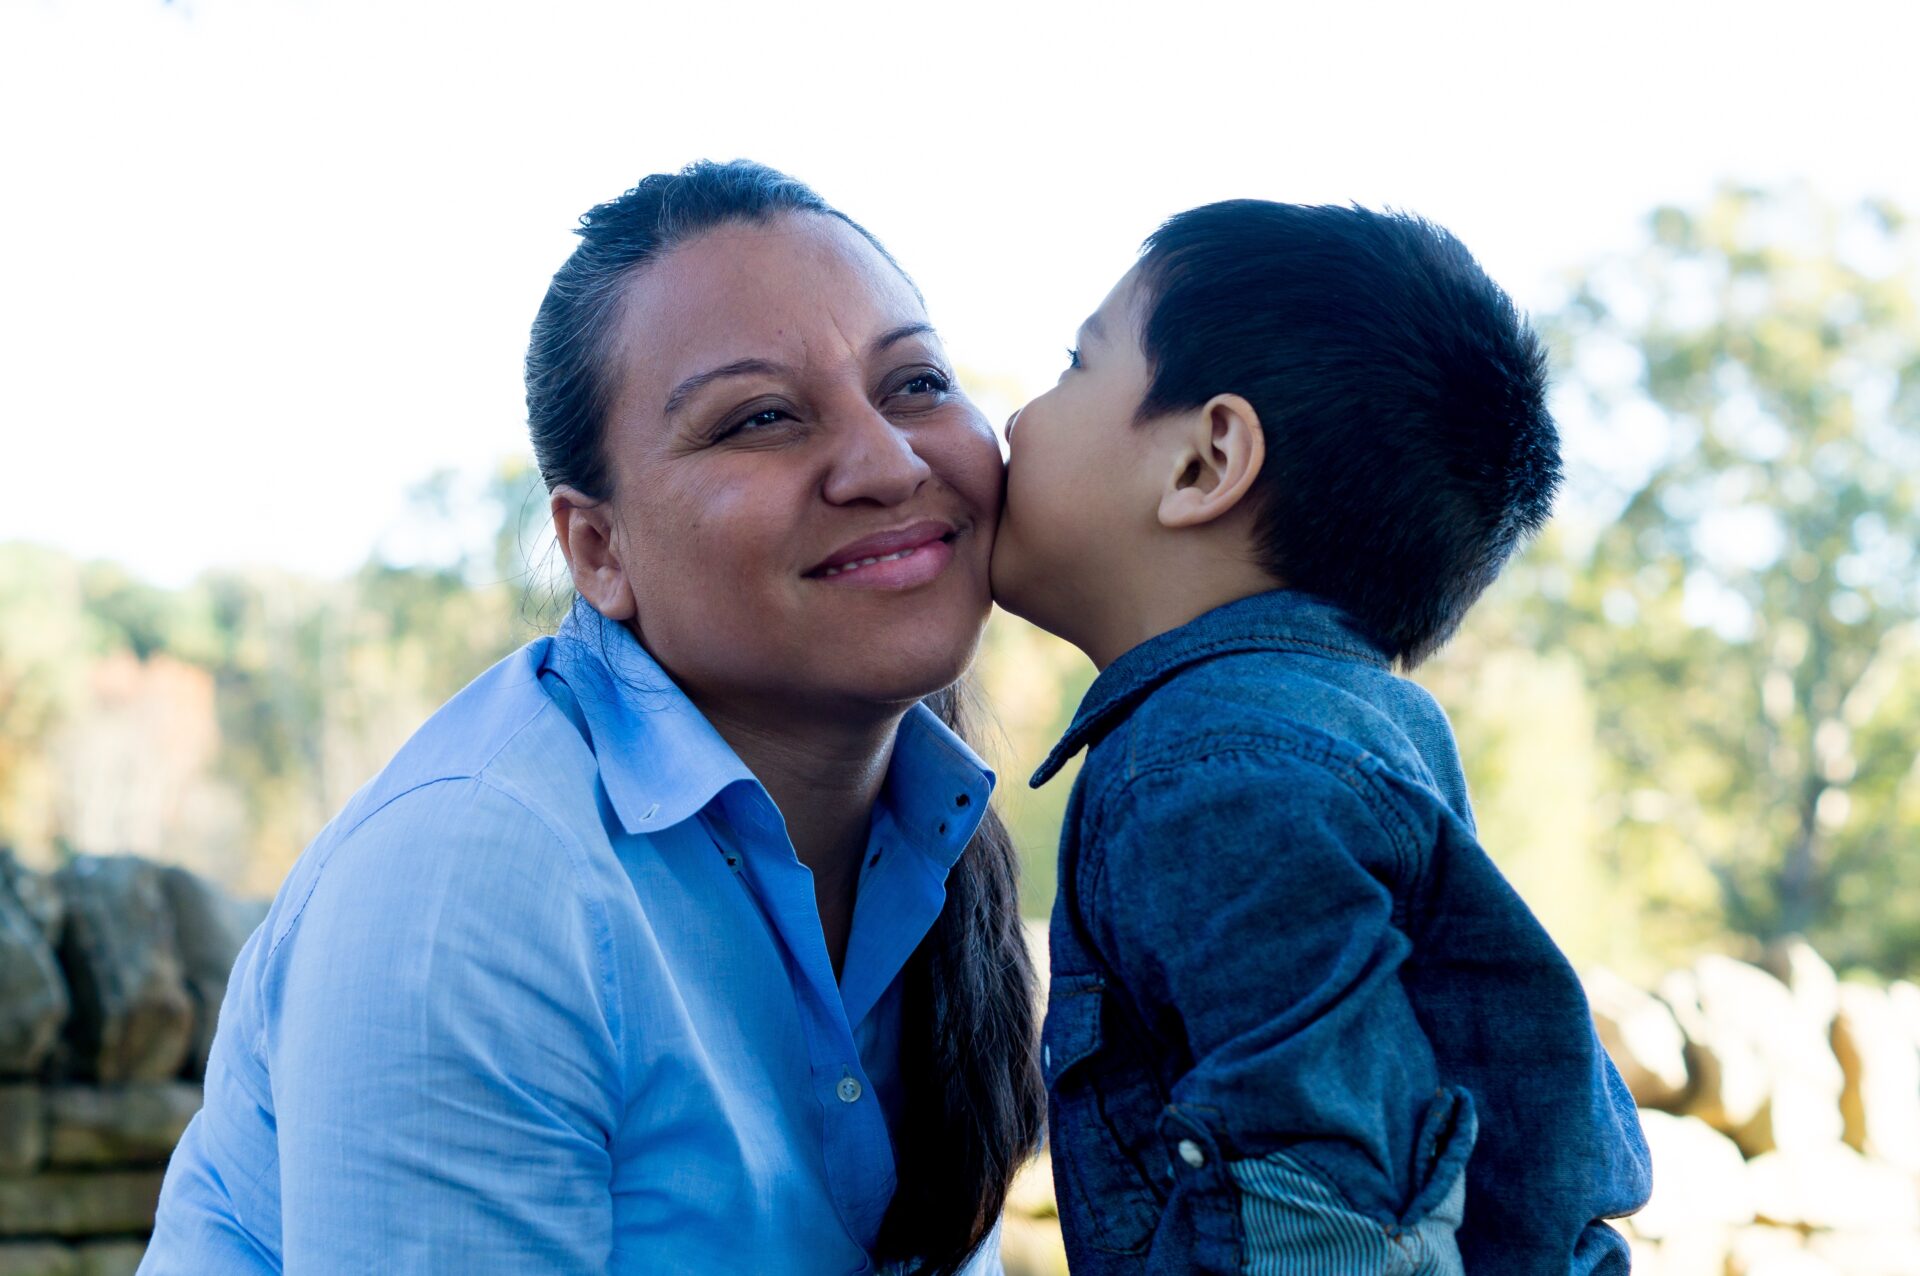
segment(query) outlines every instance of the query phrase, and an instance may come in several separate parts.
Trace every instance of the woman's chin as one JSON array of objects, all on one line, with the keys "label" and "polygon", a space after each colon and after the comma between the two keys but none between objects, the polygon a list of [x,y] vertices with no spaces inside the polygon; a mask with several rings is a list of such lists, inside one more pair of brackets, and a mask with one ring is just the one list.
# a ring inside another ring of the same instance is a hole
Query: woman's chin
[{"label": "woman's chin", "polygon": [[879,706],[909,705],[953,685],[963,677],[971,665],[983,632],[986,617],[984,607],[975,622],[963,628],[947,627],[886,635],[886,641],[861,643],[857,649],[862,653],[858,663],[839,668],[835,680],[849,697]]}]

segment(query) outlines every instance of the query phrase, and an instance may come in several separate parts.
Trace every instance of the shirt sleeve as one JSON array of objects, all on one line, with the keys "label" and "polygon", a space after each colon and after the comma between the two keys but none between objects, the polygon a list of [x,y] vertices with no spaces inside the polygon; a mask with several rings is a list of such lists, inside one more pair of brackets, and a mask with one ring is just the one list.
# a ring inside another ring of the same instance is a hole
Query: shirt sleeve
[{"label": "shirt sleeve", "polygon": [[263,1041],[277,1121],[283,1260],[286,1271],[603,1272],[612,1244],[610,1139],[622,1099],[603,915],[587,892],[578,855],[517,801],[478,780],[429,784],[392,801],[333,846],[308,897],[269,957]]},{"label": "shirt sleeve", "polygon": [[[1432,1049],[1399,978],[1412,948],[1395,915],[1420,858],[1361,764],[1253,747],[1220,749],[1207,757],[1134,775],[1104,808],[1095,913],[1110,961],[1142,1021],[1162,1041],[1182,1042],[1193,1063],[1173,1088],[1171,1116],[1194,1131],[1172,1159],[1174,1176],[1226,1199],[1195,1207],[1233,1210],[1247,1270],[1295,1273],[1458,1272],[1455,1239],[1474,1124],[1470,1098],[1440,1086]],[[1210,1162],[1212,1152],[1226,1158],[1225,1174],[1187,1169]]]}]

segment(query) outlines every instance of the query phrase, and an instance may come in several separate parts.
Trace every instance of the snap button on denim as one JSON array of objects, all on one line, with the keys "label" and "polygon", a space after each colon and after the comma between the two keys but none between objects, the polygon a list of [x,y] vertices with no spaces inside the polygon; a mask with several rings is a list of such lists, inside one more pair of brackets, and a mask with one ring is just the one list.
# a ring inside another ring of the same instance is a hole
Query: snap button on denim
[{"label": "snap button on denim", "polygon": [[1176,1150],[1183,1161],[1189,1166],[1196,1169],[1203,1167],[1206,1161],[1205,1153],[1197,1143],[1190,1139],[1183,1139],[1178,1142]]}]

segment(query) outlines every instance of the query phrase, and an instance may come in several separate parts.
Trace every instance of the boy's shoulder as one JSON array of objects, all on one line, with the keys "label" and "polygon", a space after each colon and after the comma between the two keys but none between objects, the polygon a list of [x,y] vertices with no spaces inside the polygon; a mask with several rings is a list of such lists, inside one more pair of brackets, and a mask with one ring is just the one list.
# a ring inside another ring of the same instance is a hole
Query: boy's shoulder
[{"label": "boy's shoulder", "polygon": [[1096,790],[1113,790],[1142,773],[1207,767],[1231,756],[1243,766],[1303,783],[1387,772],[1459,810],[1466,810],[1465,787],[1451,730],[1443,711],[1425,689],[1380,667],[1279,649],[1230,652],[1181,668],[1150,691],[1115,729],[1093,747],[1085,763],[1088,784]]}]

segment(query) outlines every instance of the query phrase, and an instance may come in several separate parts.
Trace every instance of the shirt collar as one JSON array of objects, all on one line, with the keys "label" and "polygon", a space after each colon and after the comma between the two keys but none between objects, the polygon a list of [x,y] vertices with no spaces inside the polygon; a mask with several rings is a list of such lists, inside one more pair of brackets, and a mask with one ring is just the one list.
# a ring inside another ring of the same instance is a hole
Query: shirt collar
[{"label": "shirt collar", "polygon": [[944,869],[950,869],[959,858],[984,815],[997,778],[976,753],[923,702],[914,706],[905,716],[897,734],[882,804],[896,825],[924,853]]},{"label": "shirt collar", "polygon": [[[554,639],[547,662],[567,683],[588,726],[608,800],[627,833],[656,833],[695,816],[732,784],[760,784],[717,731],[624,625],[608,620],[583,599],[578,599]],[[909,711],[899,728],[882,803],[918,848],[948,867],[958,858],[982,816],[995,781],[993,773],[964,741],[922,703]]]},{"label": "shirt collar", "polygon": [[1140,701],[1179,670],[1221,655],[1254,650],[1292,651],[1389,667],[1388,653],[1365,633],[1348,613],[1325,599],[1293,590],[1275,590],[1236,600],[1128,650],[1100,673],[1088,690],[1068,730],[1029,781],[1036,788],[1052,778],[1071,757],[1115,728]]}]

